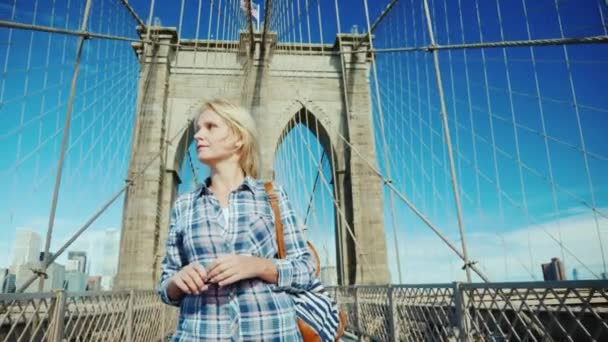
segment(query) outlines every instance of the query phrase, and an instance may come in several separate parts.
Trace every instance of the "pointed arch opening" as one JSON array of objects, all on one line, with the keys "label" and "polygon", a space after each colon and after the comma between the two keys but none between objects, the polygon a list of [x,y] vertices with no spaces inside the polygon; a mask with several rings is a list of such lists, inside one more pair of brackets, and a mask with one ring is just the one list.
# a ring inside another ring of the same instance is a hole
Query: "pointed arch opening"
[{"label": "pointed arch opening", "polygon": [[340,184],[336,181],[339,172],[344,172],[337,167],[339,157],[329,132],[317,115],[308,107],[301,105],[289,118],[278,137],[273,154],[273,177],[280,184],[284,186],[306,230],[307,238],[313,243],[320,254],[323,280],[325,284],[345,284],[351,282],[345,277],[344,254],[355,249],[347,247],[345,239],[348,235],[344,223],[348,221],[347,211],[341,209],[342,205]]}]

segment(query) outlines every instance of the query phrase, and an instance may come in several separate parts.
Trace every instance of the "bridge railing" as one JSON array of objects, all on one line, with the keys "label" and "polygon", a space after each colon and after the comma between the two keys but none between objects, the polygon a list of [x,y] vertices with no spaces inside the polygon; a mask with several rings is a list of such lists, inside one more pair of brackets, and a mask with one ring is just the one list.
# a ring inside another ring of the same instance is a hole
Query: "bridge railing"
[{"label": "bridge railing", "polygon": [[153,291],[143,291],[126,290],[122,291],[69,293],[62,291],[46,293],[0,294],[0,341],[156,341],[163,340],[175,330],[177,311],[161,302]]},{"label": "bridge railing", "polygon": [[[365,339],[381,341],[608,341],[608,280],[595,281],[578,281],[468,284],[464,283],[412,285],[329,287],[330,292],[347,314],[347,332]],[[0,341],[29,340],[67,341],[90,340],[113,341],[159,341],[172,334],[176,326],[177,310],[161,303],[153,291],[126,291],[68,293],[61,291],[49,293],[0,294]]]},{"label": "bridge railing", "polygon": [[608,280],[594,281],[579,281],[465,284],[461,283],[418,285],[331,287],[331,292],[339,304],[347,313],[348,331],[363,338],[380,341],[590,341],[608,341]]}]

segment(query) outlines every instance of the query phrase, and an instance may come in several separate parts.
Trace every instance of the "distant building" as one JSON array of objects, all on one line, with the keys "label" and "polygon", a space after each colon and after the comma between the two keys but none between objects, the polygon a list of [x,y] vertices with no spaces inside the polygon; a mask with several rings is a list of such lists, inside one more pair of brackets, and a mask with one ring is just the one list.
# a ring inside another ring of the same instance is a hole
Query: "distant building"
[{"label": "distant building", "polygon": [[88,278],[87,274],[77,271],[72,271],[66,272],[65,277],[65,289],[69,292],[79,292],[86,291],[87,288]]},{"label": "distant building", "polygon": [[564,266],[560,259],[556,257],[551,259],[551,262],[541,265],[544,281],[557,281],[566,280],[566,278],[564,270]]},{"label": "distant building", "polygon": [[578,272],[577,268],[573,268],[572,273],[572,279],[574,280],[578,280]]},{"label": "distant building", "polygon": [[86,252],[82,251],[69,251],[68,254],[68,260],[74,260],[78,262],[78,271],[82,273],[86,273],[87,268],[87,256]]},{"label": "distant building", "polygon": [[108,291],[113,289],[113,285],[115,277],[113,276],[102,276],[101,285],[101,289],[105,291]]},{"label": "distant building", "polygon": [[[65,271],[65,266],[52,262],[48,267],[46,271],[47,277],[44,282],[43,292],[49,292],[55,289],[64,289]],[[35,273],[31,270],[41,269],[41,262],[34,262],[21,265],[20,266],[16,275],[16,287],[20,289],[25,283]],[[25,292],[38,292],[38,284],[36,280],[35,282],[31,284]]]},{"label": "distant building", "polygon": [[16,274],[19,266],[28,263],[38,261],[38,257],[41,250],[42,242],[40,235],[35,231],[24,229],[18,229],[16,233],[15,244],[14,242],[15,249],[12,262],[10,268],[10,273]]},{"label": "distant building", "polygon": [[[23,264],[19,265],[16,272],[16,288],[21,288],[25,283],[33,274],[32,269],[38,269],[40,266],[39,262],[30,262]],[[37,292],[38,289],[37,284],[33,283],[24,292]]]},{"label": "distant building", "polygon": [[100,276],[89,276],[87,282],[87,291],[100,291],[101,289],[101,285],[102,277]]},{"label": "distant building", "polygon": [[46,273],[47,273],[48,277],[45,281],[43,292],[48,292],[57,289],[64,289],[65,271],[65,266],[55,263],[51,263],[47,269]]},{"label": "distant building", "polygon": [[8,291],[5,291],[5,284],[7,279],[10,274],[10,273],[9,269],[5,268],[0,268],[0,293],[5,293]]},{"label": "distant building", "polygon": [[120,232],[115,229],[107,229],[105,233],[103,244],[103,260],[102,271],[101,273],[103,277],[113,278],[117,274],[118,258],[119,254]]},{"label": "distant building", "polygon": [[[64,289],[65,271],[65,266],[57,263],[53,262],[47,267],[46,271],[47,277],[44,282],[43,292],[49,292],[56,289]],[[45,256],[45,252],[39,252],[39,261],[32,266],[42,269],[42,264],[44,261]],[[30,292],[36,292],[38,288],[38,284],[30,286]],[[54,255],[55,253],[49,252],[49,261]],[[32,268],[30,267],[30,273]]]},{"label": "distant building", "polygon": [[76,272],[83,273],[79,271],[80,261],[78,260],[68,260],[66,263],[66,272]]},{"label": "distant building", "polygon": [[321,268],[320,274],[321,282],[326,286],[336,286],[337,284],[337,268],[334,266],[324,266],[322,267]]},{"label": "distant building", "polygon": [[15,275],[11,273],[9,269],[4,268],[0,268],[0,293],[14,293],[15,291]]},{"label": "distant building", "polygon": [[[47,278],[44,283],[43,291],[48,292],[57,289],[64,289],[65,273],[66,273],[65,266],[54,262],[52,262],[47,268],[46,272]],[[41,266],[44,261],[45,252],[40,252],[39,263],[38,267],[42,268]],[[49,252],[49,260],[53,257],[53,253]]]},{"label": "distant building", "polygon": [[5,293],[15,293],[16,291],[16,275],[11,273],[9,273],[5,280],[3,289]]}]

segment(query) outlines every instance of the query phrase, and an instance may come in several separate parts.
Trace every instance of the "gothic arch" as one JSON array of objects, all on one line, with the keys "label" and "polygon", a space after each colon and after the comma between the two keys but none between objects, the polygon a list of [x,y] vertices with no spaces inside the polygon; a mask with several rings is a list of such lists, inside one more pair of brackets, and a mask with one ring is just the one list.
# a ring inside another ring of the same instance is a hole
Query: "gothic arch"
[{"label": "gothic arch", "polygon": [[333,156],[335,156],[336,150],[329,133],[322,121],[318,118],[317,113],[299,101],[296,101],[294,105],[287,109],[288,116],[286,116],[286,121],[282,124],[283,129],[280,131],[274,148],[272,161],[275,161],[279,146],[282,144],[282,140],[290,130],[290,123],[293,122],[296,124],[302,124],[311,131],[313,135],[317,136],[317,139],[322,147],[325,154],[329,157],[331,157],[330,161],[333,170],[334,163]]}]

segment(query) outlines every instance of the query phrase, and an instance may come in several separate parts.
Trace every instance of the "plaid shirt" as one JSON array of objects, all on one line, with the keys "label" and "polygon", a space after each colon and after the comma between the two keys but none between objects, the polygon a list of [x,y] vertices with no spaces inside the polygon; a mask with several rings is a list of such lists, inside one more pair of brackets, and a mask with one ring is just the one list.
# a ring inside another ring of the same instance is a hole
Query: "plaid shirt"
[{"label": "plaid shirt", "polygon": [[[247,177],[235,191],[229,193],[229,223],[225,226],[219,202],[208,187],[210,179],[197,189],[178,198],[172,210],[160,283],[158,290],[161,300],[168,304],[180,307],[180,315],[174,341],[204,340],[211,341],[302,341],[296,322],[296,313],[293,301],[285,291],[296,291],[310,288],[314,281],[314,262],[301,228],[296,223],[296,215],[282,187],[274,187],[278,196],[284,232],[287,259],[277,259],[277,249],[274,217],[263,182]],[[222,288],[210,283],[209,289],[199,295],[186,295],[179,301],[172,301],[168,298],[166,290],[169,278],[189,263],[197,261],[206,268],[218,257],[229,254],[245,254],[274,260],[278,271],[278,284],[270,284],[256,278],[241,281]]]}]

